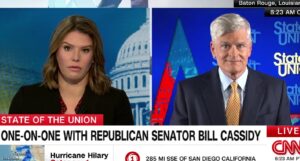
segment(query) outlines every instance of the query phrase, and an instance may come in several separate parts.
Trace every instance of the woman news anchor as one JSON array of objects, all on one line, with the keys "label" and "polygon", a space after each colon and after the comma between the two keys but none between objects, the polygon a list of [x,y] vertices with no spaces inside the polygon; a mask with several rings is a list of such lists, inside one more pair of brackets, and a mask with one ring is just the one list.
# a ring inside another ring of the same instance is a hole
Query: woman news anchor
[{"label": "woman news anchor", "polygon": [[94,22],[82,16],[71,16],[64,19],[58,26],[52,36],[50,44],[50,53],[47,61],[43,69],[43,82],[32,85],[21,87],[13,99],[9,111],[10,114],[104,114],[104,125],[133,125],[133,118],[128,98],[125,92],[111,87],[111,80],[105,75],[103,49],[103,44],[100,35]]}]

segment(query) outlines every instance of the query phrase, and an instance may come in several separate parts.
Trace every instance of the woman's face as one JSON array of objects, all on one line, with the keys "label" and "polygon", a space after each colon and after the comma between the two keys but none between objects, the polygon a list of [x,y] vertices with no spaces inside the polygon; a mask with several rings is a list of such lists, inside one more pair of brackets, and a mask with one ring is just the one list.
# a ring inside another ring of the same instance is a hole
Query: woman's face
[{"label": "woman's face", "polygon": [[93,43],[91,38],[86,34],[82,33],[78,31],[71,31],[71,32],[67,34],[63,40],[61,45],[58,50],[56,56],[59,68],[59,78],[62,78],[62,80],[72,84],[76,84],[82,81],[87,81],[88,77],[88,73],[92,63],[93,63],[93,46],[92,48]]}]

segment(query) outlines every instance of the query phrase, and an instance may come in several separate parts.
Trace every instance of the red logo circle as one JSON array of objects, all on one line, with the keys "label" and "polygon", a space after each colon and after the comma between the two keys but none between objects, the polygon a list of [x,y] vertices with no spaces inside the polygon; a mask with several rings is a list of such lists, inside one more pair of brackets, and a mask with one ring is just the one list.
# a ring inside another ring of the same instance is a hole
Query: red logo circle
[{"label": "red logo circle", "polygon": [[128,152],[125,158],[125,161],[140,161],[140,157],[138,153],[133,151],[129,152]]}]

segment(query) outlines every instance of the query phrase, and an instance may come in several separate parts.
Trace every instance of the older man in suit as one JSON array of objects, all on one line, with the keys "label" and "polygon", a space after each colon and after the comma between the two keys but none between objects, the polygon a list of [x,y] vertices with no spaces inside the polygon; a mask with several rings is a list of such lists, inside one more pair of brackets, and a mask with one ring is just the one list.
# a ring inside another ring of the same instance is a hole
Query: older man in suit
[{"label": "older man in suit", "polygon": [[251,30],[249,22],[244,18],[237,14],[224,14],[215,19],[211,24],[210,29],[212,41],[210,45],[212,56],[217,60],[218,66],[205,74],[192,78],[180,82],[178,87],[173,114],[170,123],[176,125],[287,125],[291,124],[290,115],[289,102],[284,81],[274,78],[253,70],[247,67],[247,63],[252,51]]}]

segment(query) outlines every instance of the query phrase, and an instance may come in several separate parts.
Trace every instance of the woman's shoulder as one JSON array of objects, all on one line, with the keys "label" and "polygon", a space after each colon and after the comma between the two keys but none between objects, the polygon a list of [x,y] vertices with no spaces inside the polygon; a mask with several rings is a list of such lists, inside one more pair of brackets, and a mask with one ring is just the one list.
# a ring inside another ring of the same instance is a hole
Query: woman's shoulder
[{"label": "woman's shoulder", "polygon": [[124,90],[118,89],[113,87],[109,87],[109,89],[103,94],[96,94],[88,85],[86,89],[86,90],[89,95],[91,94],[92,95],[103,97],[107,97],[116,96],[123,95],[125,94]]},{"label": "woman's shoulder", "polygon": [[93,99],[97,101],[98,102],[104,101],[105,102],[112,102],[117,103],[119,101],[123,100],[127,100],[128,98],[125,92],[125,91],[112,87],[110,87],[108,91],[101,95],[97,94],[94,92],[89,88],[88,89],[84,96],[88,98],[89,100]]},{"label": "woman's shoulder", "polygon": [[[45,86],[40,83],[36,83],[36,84],[22,86],[18,91],[13,98],[10,106],[9,113],[53,113],[53,108],[57,107],[55,101],[57,97],[55,90],[51,90]],[[52,107],[50,108],[47,107]],[[54,111],[56,110],[55,108]]]},{"label": "woman's shoulder", "polygon": [[29,85],[25,85],[21,87],[20,86],[19,92],[23,92],[21,93],[32,95],[32,94],[35,95],[45,94],[50,92],[51,90],[47,87],[41,83],[37,83]]},{"label": "woman's shoulder", "polygon": [[108,93],[115,94],[120,94],[125,93],[124,90],[118,89],[113,87],[109,87],[111,88],[108,90]]},{"label": "woman's shoulder", "polygon": [[116,99],[121,98],[127,98],[126,92],[123,90],[112,87],[110,87],[109,91],[104,95],[107,95]]}]

